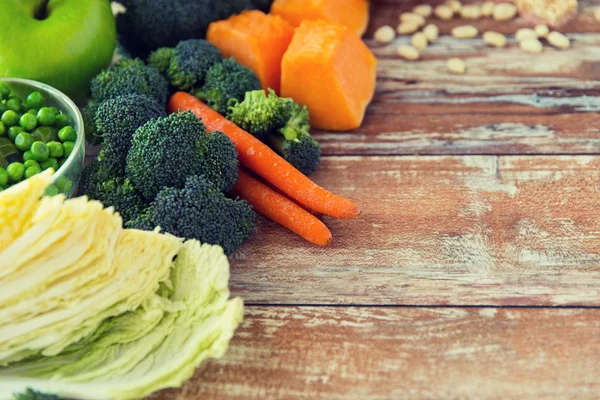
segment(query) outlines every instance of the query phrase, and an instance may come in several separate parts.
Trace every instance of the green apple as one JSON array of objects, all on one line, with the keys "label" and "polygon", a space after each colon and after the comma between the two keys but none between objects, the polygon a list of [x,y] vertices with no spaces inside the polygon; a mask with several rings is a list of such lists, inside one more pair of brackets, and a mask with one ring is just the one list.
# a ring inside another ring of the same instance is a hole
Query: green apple
[{"label": "green apple", "polygon": [[110,64],[116,44],[116,26],[109,0],[0,0],[0,76],[27,78],[46,83],[62,91],[76,101],[82,101],[88,93],[91,79],[102,69]]}]

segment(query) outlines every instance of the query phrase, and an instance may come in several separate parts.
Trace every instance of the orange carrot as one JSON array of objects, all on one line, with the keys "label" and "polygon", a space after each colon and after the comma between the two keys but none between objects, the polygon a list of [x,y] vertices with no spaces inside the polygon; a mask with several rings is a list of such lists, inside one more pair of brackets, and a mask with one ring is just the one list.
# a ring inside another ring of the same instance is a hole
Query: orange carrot
[{"label": "orange carrot", "polygon": [[241,164],[254,172],[281,190],[290,197],[311,210],[337,218],[351,218],[356,217],[360,214],[360,210],[353,202],[331,193],[316,184],[296,169],[262,142],[215,111],[191,94],[183,92],[177,92],[169,98],[168,108],[169,112],[192,111],[197,117],[201,118],[208,131],[220,131],[229,137],[234,144],[238,153],[238,159]]},{"label": "orange carrot", "polygon": [[251,175],[241,167],[239,171],[239,178],[232,190],[232,194],[240,197],[248,202],[258,212],[292,231],[311,243],[321,246],[326,246],[331,242],[332,238],[331,232],[321,221],[311,214],[286,197],[278,193]]}]

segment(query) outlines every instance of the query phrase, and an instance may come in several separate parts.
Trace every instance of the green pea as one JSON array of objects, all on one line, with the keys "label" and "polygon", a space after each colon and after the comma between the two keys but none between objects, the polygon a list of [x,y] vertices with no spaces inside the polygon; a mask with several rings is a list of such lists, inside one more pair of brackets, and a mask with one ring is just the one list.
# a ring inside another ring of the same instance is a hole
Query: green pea
[{"label": "green pea", "polygon": [[30,149],[34,141],[34,140],[33,136],[29,133],[25,132],[20,132],[16,137],[14,141],[16,147],[20,150],[24,152]]},{"label": "green pea", "polygon": [[64,157],[60,159],[59,162],[59,168],[63,166],[66,162],[69,159]]},{"label": "green pea", "polygon": [[64,157],[67,158],[70,156],[75,146],[75,142],[69,141],[62,143],[64,151]]},{"label": "green pea", "polygon": [[66,177],[64,176],[60,176],[55,180],[55,184],[61,193],[63,193],[67,194],[70,190],[72,187],[72,181]]},{"label": "green pea", "polygon": [[31,131],[37,127],[37,119],[34,115],[27,113],[26,113],[22,115],[20,119],[20,123],[21,127],[27,131]]},{"label": "green pea", "polygon": [[56,107],[52,106],[54,107],[49,107],[50,110],[56,115],[60,114],[60,110]]},{"label": "green pea", "polygon": [[6,84],[2,83],[0,83],[0,100],[3,100],[8,98],[10,94],[10,90]]},{"label": "green pea", "polygon": [[10,127],[11,126],[17,125],[19,122],[19,114],[16,112],[12,110],[8,110],[4,112],[0,118],[0,121],[4,123],[6,125]]},{"label": "green pea", "polygon": [[19,162],[14,162],[10,164],[9,164],[6,169],[9,179],[14,182],[20,182],[23,178],[25,168],[23,164]]},{"label": "green pea", "polygon": [[42,141],[45,143],[52,141],[58,140],[57,129],[53,127],[49,127],[43,126],[41,127],[39,126],[31,132],[33,136],[36,141]]},{"label": "green pea", "polygon": [[8,110],[8,109],[5,103],[1,101],[0,102],[0,115],[4,113],[4,112]]},{"label": "green pea", "polygon": [[29,150],[28,150],[23,153],[23,160],[26,162],[32,160],[33,160],[33,153]]},{"label": "green pea", "polygon": [[0,167],[0,186],[6,186],[8,182],[9,178],[7,171],[4,168]]},{"label": "green pea", "polygon": [[58,135],[59,139],[63,142],[72,141],[76,141],[77,137],[77,135],[74,129],[70,126],[66,126],[59,130]]},{"label": "green pea", "polygon": [[44,194],[51,197],[59,194],[60,192],[56,185],[54,184],[50,184],[46,189]]},{"label": "green pea", "polygon": [[51,168],[55,171],[57,171],[59,167],[57,158],[52,158],[52,157],[45,160],[40,163],[41,168],[44,170]]},{"label": "green pea", "polygon": [[60,114],[56,115],[56,118],[54,126],[60,129],[69,125],[69,118],[64,114]]},{"label": "green pea", "polygon": [[7,99],[6,105],[9,110],[12,110],[18,113],[19,112],[21,111],[22,102],[20,98],[12,98],[8,100]]},{"label": "green pea", "polygon": [[20,113],[22,114],[27,112],[29,108],[27,106],[25,103],[22,103],[20,109]]},{"label": "green pea", "polygon": [[19,126],[11,126],[8,131],[8,136],[10,140],[14,142],[15,141],[17,136],[22,132],[24,132],[23,128],[22,128]]},{"label": "green pea", "polygon": [[58,142],[54,141],[47,143],[50,153],[49,152],[50,157],[59,158],[63,157],[64,151],[62,144]]},{"label": "green pea", "polygon": [[32,115],[37,116],[37,114],[39,111],[39,110],[35,108],[32,108],[28,110],[27,113]]},{"label": "green pea", "polygon": [[34,91],[27,96],[26,101],[28,108],[38,108],[38,109],[42,107],[45,101],[44,97],[40,92]]},{"label": "green pea", "polygon": [[26,168],[24,174],[25,179],[28,179],[35,175],[39,174],[42,171],[40,167],[38,166],[31,166],[33,167]]},{"label": "green pea", "polygon": [[33,156],[33,159],[37,161],[45,161],[49,156],[49,149],[45,142],[39,141],[35,141],[31,146],[30,150]]},{"label": "green pea", "polygon": [[41,168],[40,164],[35,160],[31,159],[27,160],[25,160],[23,164],[24,164],[25,168],[30,168],[28,167],[36,166]]},{"label": "green pea", "polygon": [[43,108],[40,108],[37,115],[38,123],[41,125],[46,126],[50,126],[54,125],[56,117],[56,115],[50,108],[46,107],[41,107]]},{"label": "green pea", "polygon": [[6,128],[3,122],[0,121],[0,137],[4,136],[6,132]]}]

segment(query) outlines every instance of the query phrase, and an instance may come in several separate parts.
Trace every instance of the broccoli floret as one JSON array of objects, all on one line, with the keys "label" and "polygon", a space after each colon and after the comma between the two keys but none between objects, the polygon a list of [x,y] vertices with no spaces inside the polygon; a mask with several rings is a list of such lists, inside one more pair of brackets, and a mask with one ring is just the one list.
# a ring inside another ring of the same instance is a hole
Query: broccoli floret
[{"label": "broccoli floret", "polygon": [[241,101],[247,92],[262,88],[260,82],[257,76],[253,71],[237,62],[232,58],[228,58],[212,66],[207,73],[205,80],[205,86],[201,89],[194,92],[196,96],[203,100],[216,111],[223,115],[227,114],[230,106],[236,101]]},{"label": "broccoli floret", "polygon": [[166,76],[167,71],[168,71],[171,60],[173,53],[173,48],[163,47],[152,52],[148,58],[148,65],[154,67],[162,74]]},{"label": "broccoli floret", "polygon": [[320,145],[310,134],[309,115],[307,108],[294,102],[291,111],[291,116],[285,125],[279,130],[279,134],[273,134],[268,136],[264,141],[297,169],[305,175],[309,175],[315,171],[320,161],[320,156],[321,152]]},{"label": "broccoli floret", "polygon": [[145,65],[140,59],[124,59],[116,63],[112,68],[101,71],[91,82],[91,96],[94,101],[100,103],[113,98],[134,94],[148,95],[154,98],[161,104],[166,104],[168,92],[168,83],[156,68]]},{"label": "broccoli floret", "polygon": [[96,189],[97,197],[87,196],[103,203],[107,207],[113,207],[121,216],[125,223],[136,218],[146,210],[148,204],[137,192],[129,180],[125,178],[112,178],[98,183]]},{"label": "broccoli floret", "polygon": [[163,230],[176,236],[191,239],[196,239],[204,243],[220,245],[228,255],[234,252],[250,234],[254,226],[255,220],[255,214],[250,206],[243,200],[227,198],[219,189],[202,176],[194,176],[188,178],[183,189],[169,188],[163,189],[149,208],[147,216],[140,218],[136,222],[149,226],[160,226]]},{"label": "broccoli floret", "polygon": [[212,43],[202,39],[189,39],[181,42],[174,48],[167,73],[169,79],[172,86],[180,90],[189,91],[202,85],[209,70],[213,65],[222,61],[223,57],[219,49],[215,47]]},{"label": "broccoli floret", "polygon": [[92,160],[83,170],[78,185],[77,195],[81,196],[85,195],[93,199],[97,199],[99,195],[98,194],[97,183],[110,179],[115,176],[105,167],[103,163],[97,160]]},{"label": "broccoli floret", "polygon": [[153,98],[145,95],[128,95],[107,100],[100,105],[96,113],[95,122],[98,132],[103,138],[102,160],[106,162],[107,167],[117,175],[124,176],[127,155],[131,146],[132,137],[136,130],[150,120],[166,115],[164,107],[156,102]]},{"label": "broccoli floret", "polygon": [[28,387],[25,392],[13,395],[13,400],[59,400],[59,397],[55,395],[47,394],[36,391]]},{"label": "broccoli floret", "polygon": [[[128,50],[136,56],[144,58],[152,51],[162,47],[175,47],[181,40],[204,38],[209,25],[212,22],[227,18],[246,9],[256,8],[251,0],[119,0],[126,8],[126,12],[117,16],[117,28],[120,42],[124,44]],[[268,0],[258,0],[257,3],[264,9]]]},{"label": "broccoli floret", "polygon": [[94,146],[98,145],[102,143],[102,137],[98,134],[95,122],[95,116],[99,105],[92,101],[80,110],[83,120],[84,124],[85,136],[86,140],[89,145]]},{"label": "broccoli floret", "polygon": [[149,200],[153,200],[161,189],[168,187],[183,188],[187,176],[198,175],[205,175],[220,191],[226,191],[231,188],[237,179],[238,161],[234,145],[228,138],[221,133],[217,132],[206,134],[206,128],[198,118],[191,112],[184,112],[169,115],[165,117],[149,121],[137,130],[133,137],[132,145],[127,158],[126,175],[142,195]]},{"label": "broccoli floret", "polygon": [[257,137],[262,138],[266,135],[274,132],[284,126],[289,118],[293,101],[288,98],[279,98],[270,88],[268,97],[263,90],[257,90],[246,93],[243,101],[232,107],[228,116],[230,120],[243,129]]}]

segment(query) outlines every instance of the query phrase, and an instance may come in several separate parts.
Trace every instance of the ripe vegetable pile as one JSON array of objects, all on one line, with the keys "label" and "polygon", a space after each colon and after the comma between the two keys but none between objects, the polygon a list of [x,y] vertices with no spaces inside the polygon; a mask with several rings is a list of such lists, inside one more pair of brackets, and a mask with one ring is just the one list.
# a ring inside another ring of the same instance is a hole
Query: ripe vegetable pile
[{"label": "ripe vegetable pile", "polygon": [[98,202],[83,197],[67,200],[63,196],[41,197],[52,178],[48,171],[12,187],[0,194],[0,335],[0,398],[5,399],[28,388],[70,398],[89,399],[123,399],[140,398],[162,388],[177,386],[192,375],[195,368],[206,358],[222,356],[242,316],[243,305],[240,299],[228,300],[228,262],[221,248],[154,232],[123,229],[121,217]]},{"label": "ripe vegetable pile", "polygon": [[[35,91],[28,94],[24,100],[12,93],[10,89],[5,83],[0,83],[0,192],[9,187],[40,173],[44,170],[49,169],[56,171],[64,164],[74,149],[77,135],[67,116],[55,107],[45,107],[46,100],[40,92]],[[57,182],[60,192],[68,192],[72,183],[64,178]]]}]

